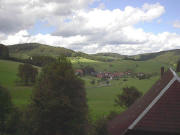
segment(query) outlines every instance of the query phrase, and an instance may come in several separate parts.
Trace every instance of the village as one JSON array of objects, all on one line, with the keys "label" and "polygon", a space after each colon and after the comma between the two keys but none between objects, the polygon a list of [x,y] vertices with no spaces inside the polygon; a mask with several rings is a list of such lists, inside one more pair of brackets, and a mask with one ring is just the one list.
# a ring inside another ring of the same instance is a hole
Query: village
[{"label": "village", "polygon": [[100,79],[104,79],[115,80],[122,78],[135,77],[139,79],[139,80],[144,79],[148,79],[155,74],[149,74],[141,72],[135,73],[130,70],[129,70],[125,72],[97,72],[93,71],[88,74],[84,71],[81,69],[77,69],[75,72],[75,74],[81,77],[84,76],[89,75]]}]

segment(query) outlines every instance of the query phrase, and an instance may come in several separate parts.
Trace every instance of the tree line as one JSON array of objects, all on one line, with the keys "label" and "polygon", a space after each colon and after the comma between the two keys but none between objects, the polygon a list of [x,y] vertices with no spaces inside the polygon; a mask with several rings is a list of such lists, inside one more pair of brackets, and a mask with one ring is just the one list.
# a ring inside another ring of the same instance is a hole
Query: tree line
[{"label": "tree line", "polygon": [[18,74],[16,75],[18,75],[20,79],[20,83],[21,82],[25,85],[27,85],[34,84],[36,80],[38,73],[38,69],[32,66],[31,64],[26,63],[24,64],[20,64],[18,68]]},{"label": "tree line", "polygon": [[9,57],[9,51],[7,47],[1,44],[0,45],[0,59],[8,59]]}]

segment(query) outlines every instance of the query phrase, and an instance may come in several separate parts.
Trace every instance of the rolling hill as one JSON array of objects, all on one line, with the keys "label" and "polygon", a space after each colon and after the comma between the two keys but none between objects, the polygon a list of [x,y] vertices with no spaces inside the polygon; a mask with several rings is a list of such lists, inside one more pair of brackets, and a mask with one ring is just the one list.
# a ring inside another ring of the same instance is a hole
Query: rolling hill
[{"label": "rolling hill", "polygon": [[144,61],[154,59],[159,60],[157,61],[168,63],[173,61],[174,62],[178,60],[179,60],[180,56],[180,49],[176,49],[172,50],[164,51],[153,53],[141,54],[130,57],[133,58],[135,60],[140,61]]},{"label": "rolling hill", "polygon": [[24,44],[20,44],[8,46],[9,51],[10,55],[10,56],[24,59],[28,58],[35,55],[40,55],[56,57],[62,54],[67,55],[65,56],[70,56],[75,52],[73,51],[72,50],[61,47],[54,47],[46,45],[35,43],[26,43]]},{"label": "rolling hill", "polygon": [[176,61],[180,59],[180,49],[171,50],[167,51],[163,51],[154,53],[141,54],[132,56],[121,55],[116,53],[106,53],[88,54],[81,52],[76,52],[72,50],[61,47],[55,47],[47,45],[45,45],[37,43],[26,43],[22,44],[19,44],[8,46],[9,51],[11,56],[19,58],[28,58],[35,55],[43,55],[48,56],[57,57],[62,54],[63,54],[69,57],[82,57],[88,59],[102,61],[106,62],[110,62],[116,60],[126,60],[141,61],[156,60],[159,62],[165,63],[167,64],[171,63],[171,64],[176,62]]},{"label": "rolling hill", "polygon": [[154,53],[136,55],[134,56],[127,56],[114,53],[108,53],[88,54],[80,52],[76,52],[72,50],[60,47],[56,47],[34,43],[28,43],[24,44],[20,44],[8,46],[11,58],[12,57],[20,58],[22,59],[26,59],[32,56],[43,55],[48,56],[57,57],[62,54],[63,54],[69,57],[69,58],[72,62],[74,67],[77,68],[82,68],[85,66],[89,66],[94,67],[96,71],[101,72],[107,71],[112,72],[117,72],[122,71],[131,70],[135,72],[159,72],[160,67],[162,66],[175,68],[177,62],[180,58],[180,50],[173,50]]},{"label": "rolling hill", "polygon": [[57,58],[58,56],[63,55],[67,56],[68,57],[81,57],[93,60],[106,61],[112,61],[115,59],[111,57],[108,58],[108,57],[99,56],[89,55],[85,53],[81,52],[76,52],[72,50],[61,47],[55,47],[47,45],[36,43],[23,43],[25,44],[20,44],[12,45],[8,46],[9,52],[11,57],[13,57],[23,59],[27,59],[32,56],[49,56]]}]

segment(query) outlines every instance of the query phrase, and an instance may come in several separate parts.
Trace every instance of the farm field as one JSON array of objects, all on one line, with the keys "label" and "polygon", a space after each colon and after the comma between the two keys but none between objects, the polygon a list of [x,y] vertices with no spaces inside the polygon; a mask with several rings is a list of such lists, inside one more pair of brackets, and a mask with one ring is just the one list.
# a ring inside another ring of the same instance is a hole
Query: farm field
[{"label": "farm field", "polygon": [[[123,79],[117,80],[111,80],[109,86],[104,86],[99,87],[97,83],[93,85],[94,84],[90,84],[93,78],[97,82],[98,79],[94,77],[89,76],[83,77],[82,78],[85,82],[85,83],[87,94],[88,103],[89,107],[90,115],[94,120],[97,118],[107,114],[112,111],[120,112],[124,109],[119,107],[115,106],[114,105],[114,100],[116,97],[116,95],[121,93],[123,87],[130,86],[134,86],[143,93],[145,93],[154,83],[160,77],[156,76],[155,76],[149,79],[139,80],[136,78],[127,78],[127,81],[123,81]],[[12,97],[13,103],[17,106],[21,108],[25,107],[30,101],[31,96],[32,92],[32,87],[17,86],[15,82],[18,78],[17,75],[18,65],[21,63],[16,62],[1,60],[0,61],[0,84],[5,87],[10,91]]]},{"label": "farm field", "polygon": [[30,100],[30,96],[32,93],[32,87],[17,86],[15,82],[18,79],[17,74],[18,65],[21,63],[9,61],[4,60],[0,60],[0,83],[1,85],[9,90],[12,97],[12,100],[15,105],[19,107],[24,107],[28,104]]},{"label": "farm field", "polygon": [[104,115],[106,115],[112,111],[121,112],[125,109],[115,106],[114,100],[115,100],[117,94],[119,94],[122,92],[122,88],[124,87],[128,87],[133,86],[135,87],[144,94],[145,93],[151,88],[151,87],[159,78],[160,77],[156,76],[149,79],[139,80],[136,78],[127,78],[126,77],[127,81],[122,81],[124,80],[123,78],[119,80],[111,80],[110,82],[110,86],[98,87],[99,86],[95,84],[95,85],[90,84],[92,78],[93,77],[83,78],[85,81],[86,82],[86,86],[88,86],[87,91],[88,104],[90,109],[90,115],[91,115],[93,119],[95,119]]},{"label": "farm field", "polygon": [[94,68],[97,72],[107,72],[105,71],[112,72],[123,72],[129,70],[133,71],[134,72],[154,73],[159,73],[159,71],[162,66],[166,67],[166,68],[170,66],[170,65],[166,63],[162,63],[157,60],[152,59],[154,60],[141,61],[123,60],[117,60],[110,62],[105,62],[93,60],[88,59],[80,57],[72,57],[68,59],[70,59],[75,69],[80,68],[87,66],[90,66]]}]

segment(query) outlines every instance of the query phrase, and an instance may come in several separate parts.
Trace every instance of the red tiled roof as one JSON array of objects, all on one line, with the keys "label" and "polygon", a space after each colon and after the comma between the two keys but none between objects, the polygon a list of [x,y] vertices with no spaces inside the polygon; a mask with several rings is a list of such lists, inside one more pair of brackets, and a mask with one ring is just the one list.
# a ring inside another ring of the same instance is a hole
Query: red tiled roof
[{"label": "red tiled roof", "polygon": [[135,127],[134,129],[141,129],[150,131],[154,131],[173,132],[179,132],[180,134],[180,83],[176,80],[164,94],[161,98],[151,109],[142,119]]},{"label": "red tiled roof", "polygon": [[[148,113],[137,122],[133,128],[133,129],[154,130],[156,129],[161,131],[162,130],[166,130],[165,127],[168,129],[168,126],[172,131],[176,130],[172,127],[175,127],[177,131],[179,126],[180,129],[180,90],[178,91],[180,87],[180,83],[176,80],[171,86],[163,95],[157,103],[151,108],[147,111]],[[134,103],[131,107],[108,123],[108,131],[109,131],[111,135],[122,135],[127,131],[130,126],[135,123],[135,122],[149,106],[152,102],[161,92],[173,78],[174,76],[173,72],[169,69],[158,82],[141,98]],[[163,124],[162,120],[166,120],[165,117],[170,120]],[[161,113],[165,113],[162,116]],[[176,116],[171,116],[171,115],[175,115]],[[178,109],[175,108],[179,107]],[[157,121],[157,124],[153,124],[156,123]],[[177,103],[174,102],[177,101]],[[159,124],[159,126],[156,125]],[[179,98],[177,99],[174,98]],[[161,109],[159,108],[162,107]],[[171,123],[174,122],[173,124]]]},{"label": "red tiled roof", "polygon": [[83,73],[83,70],[79,69],[78,68],[75,72]]}]

